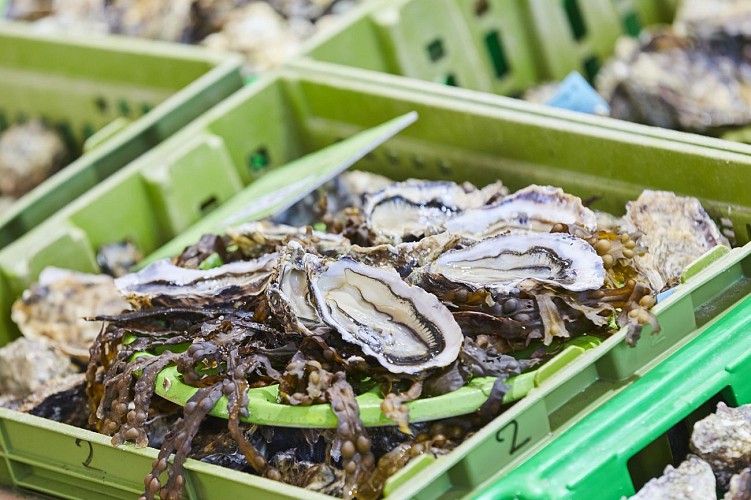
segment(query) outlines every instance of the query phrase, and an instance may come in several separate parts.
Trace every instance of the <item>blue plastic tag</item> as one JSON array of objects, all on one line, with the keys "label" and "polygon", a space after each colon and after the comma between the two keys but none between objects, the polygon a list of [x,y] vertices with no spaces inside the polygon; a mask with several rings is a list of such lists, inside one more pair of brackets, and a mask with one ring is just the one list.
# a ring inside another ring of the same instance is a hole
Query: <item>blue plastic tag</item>
[{"label": "blue plastic tag", "polygon": [[582,76],[576,72],[572,72],[562,81],[556,93],[546,104],[554,107],[591,114],[608,115],[610,111],[608,104]]}]

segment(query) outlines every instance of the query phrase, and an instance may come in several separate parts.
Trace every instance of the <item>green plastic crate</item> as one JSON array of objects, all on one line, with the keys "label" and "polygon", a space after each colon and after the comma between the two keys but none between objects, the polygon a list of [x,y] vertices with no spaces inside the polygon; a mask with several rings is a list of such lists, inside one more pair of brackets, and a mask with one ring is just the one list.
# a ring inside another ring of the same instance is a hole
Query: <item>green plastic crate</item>
[{"label": "green plastic crate", "polygon": [[18,121],[41,118],[58,130],[74,156],[84,154],[0,214],[0,248],[9,244],[97,184],[241,87],[240,62],[236,56],[215,53],[197,48],[118,37],[77,38],[34,34],[26,25],[0,21],[0,130]]},{"label": "green plastic crate", "polygon": [[602,61],[613,52],[616,39],[623,33],[635,35],[646,25],[672,21],[678,0],[372,0],[356,11],[336,29],[322,34],[311,41],[304,52],[306,57],[317,61],[418,79],[504,95],[517,95],[535,84],[564,77],[573,70],[592,77]]},{"label": "green plastic crate", "polygon": [[[743,187],[748,183],[751,155],[630,134],[569,120],[526,113],[506,107],[502,98],[484,104],[312,71],[301,73],[288,69],[246,87],[131,164],[120,170],[0,253],[0,344],[18,335],[8,316],[11,303],[47,264],[95,272],[94,252],[102,244],[129,237],[147,254],[200,220],[214,206],[222,204],[263,172],[413,110],[419,113],[419,121],[360,161],[358,166],[400,179],[411,177],[464,180],[482,184],[502,178],[512,190],[534,182],[555,184],[582,197],[603,196],[593,207],[617,213],[644,188],[670,189],[699,197],[712,215],[726,219],[724,229],[741,244],[750,241],[751,205]],[[627,348],[622,331],[552,375],[525,398],[447,456],[432,463],[414,462],[389,484],[389,493],[396,497],[460,496],[476,487],[504,466],[512,467],[701,333],[711,317],[724,315],[741,296],[725,294],[751,275],[750,247],[735,250],[696,275],[656,309],[664,331],[658,335],[646,334],[636,348]],[[0,439],[4,440],[5,472],[0,468],[0,482],[60,495],[130,497],[142,489],[142,478],[157,450],[135,450],[131,447],[111,448],[106,437],[18,413],[0,410]],[[193,498],[262,495],[272,498],[314,496],[310,492],[191,461],[188,494]],[[693,312],[700,307],[711,312],[698,321]]]},{"label": "green plastic crate", "polygon": [[[660,476],[665,466],[673,462],[673,452],[680,453],[680,445],[686,446],[693,422],[714,411],[717,400],[723,400],[731,406],[751,404],[751,298],[747,297],[726,316],[714,322],[697,338],[588,416],[514,471],[504,470],[480,489],[474,498],[481,499],[514,498],[521,500],[549,498],[581,498],[620,499],[623,495],[630,496],[651,478]],[[667,434],[671,429],[684,440],[672,448]]]}]

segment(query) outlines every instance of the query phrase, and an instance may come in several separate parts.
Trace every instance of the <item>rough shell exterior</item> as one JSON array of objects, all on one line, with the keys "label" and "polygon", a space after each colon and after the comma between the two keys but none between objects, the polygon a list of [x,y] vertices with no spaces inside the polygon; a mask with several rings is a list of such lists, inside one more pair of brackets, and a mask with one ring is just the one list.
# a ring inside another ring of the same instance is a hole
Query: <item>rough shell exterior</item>
[{"label": "rough shell exterior", "polygon": [[632,231],[638,231],[643,234],[639,240],[639,245],[647,250],[643,255],[637,254],[635,258],[636,266],[647,278],[652,289],[659,292],[669,285],[672,286],[678,283],[681,275],[686,266],[709,250],[718,245],[730,245],[696,198],[677,196],[671,192],[645,190],[636,201],[627,203],[626,225]]},{"label": "rough shell exterior", "polygon": [[677,469],[670,465],[665,468],[663,476],[653,479],[646,483],[638,493],[630,498],[634,500],[699,500],[716,499],[715,484],[715,478],[708,463],[694,456],[690,456],[687,460],[682,463]]},{"label": "rough shell exterior", "polygon": [[40,274],[38,283],[24,292],[21,298],[14,303],[11,316],[25,337],[32,339],[42,339],[51,343],[64,353],[84,361],[88,359],[90,347],[102,328],[102,323],[87,321],[83,318],[98,315],[114,315],[128,309],[128,304],[120,296],[111,277],[104,275],[93,275],[49,267]]},{"label": "rough shell exterior", "polygon": [[691,447],[694,452],[710,464],[717,478],[718,485],[723,489],[727,489],[732,476],[747,467],[751,466],[751,404],[735,408],[728,407],[725,403],[719,402],[715,413],[696,423],[691,438]]}]

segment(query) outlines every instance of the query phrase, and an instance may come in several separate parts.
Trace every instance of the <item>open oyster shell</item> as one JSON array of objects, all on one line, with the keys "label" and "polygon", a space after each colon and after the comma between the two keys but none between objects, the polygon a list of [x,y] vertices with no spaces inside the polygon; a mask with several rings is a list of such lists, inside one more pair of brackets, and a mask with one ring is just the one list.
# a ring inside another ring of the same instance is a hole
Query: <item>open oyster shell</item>
[{"label": "open oyster shell", "polygon": [[235,262],[207,270],[188,269],[174,265],[167,259],[157,261],[138,272],[118,278],[115,283],[121,295],[136,308],[163,306],[167,307],[197,305],[207,302],[216,303],[226,303],[257,296],[264,292],[278,258],[278,253],[272,253],[253,260]]},{"label": "open oyster shell", "polygon": [[505,197],[495,204],[472,209],[446,222],[445,227],[447,231],[459,234],[480,237],[492,236],[504,231],[547,232],[557,223],[579,226],[593,232],[597,226],[597,220],[593,211],[583,206],[581,198],[565,193],[560,187],[531,185]]},{"label": "open oyster shell", "polygon": [[473,290],[484,289],[503,294],[517,293],[521,289],[533,289],[542,284],[573,291],[597,289],[603,285],[605,277],[603,262],[591,245],[582,239],[563,233],[533,233],[529,234],[504,234],[483,240],[469,247],[444,253],[432,263],[409,276],[411,281],[419,283],[426,279],[464,285]]},{"label": "open oyster shell", "polygon": [[643,233],[638,243],[648,251],[634,257],[636,268],[645,275],[652,289],[659,292],[667,286],[672,286],[677,284],[685,267],[710,249],[718,245],[730,246],[728,241],[722,234],[696,198],[688,197],[680,197],[671,192],[644,190],[636,201],[627,203],[626,223],[628,231],[638,231]]},{"label": "open oyster shell", "polygon": [[309,254],[306,262],[318,311],[324,322],[337,330],[344,340],[360,346],[365,353],[376,358],[380,364],[392,372],[414,374],[432,368],[447,366],[457,358],[463,339],[461,330],[449,311],[435,296],[419,288],[405,283],[393,269],[371,267],[348,258],[344,258],[326,265]]},{"label": "open oyster shell", "polygon": [[275,316],[281,320],[285,327],[306,334],[310,333],[308,328],[321,322],[320,318],[310,291],[310,283],[305,267],[305,251],[297,241],[293,241],[280,251],[279,262],[266,293],[269,305]]},{"label": "open oyster shell", "polygon": [[446,221],[465,210],[483,205],[494,198],[507,192],[500,182],[479,189],[468,183],[460,185],[445,181],[412,180],[396,183],[380,191],[366,194],[363,210],[368,228],[376,237],[376,241],[398,243],[405,239],[416,238],[441,232]]}]

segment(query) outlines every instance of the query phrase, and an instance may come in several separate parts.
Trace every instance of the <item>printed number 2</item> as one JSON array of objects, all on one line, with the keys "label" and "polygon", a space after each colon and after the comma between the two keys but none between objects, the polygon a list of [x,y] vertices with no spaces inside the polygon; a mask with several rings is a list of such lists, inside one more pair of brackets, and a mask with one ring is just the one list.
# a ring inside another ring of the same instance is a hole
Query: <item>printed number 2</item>
[{"label": "printed number 2", "polygon": [[518,444],[518,434],[519,426],[517,421],[513,420],[507,424],[499,430],[496,434],[496,440],[500,443],[505,441],[505,439],[502,435],[509,426],[513,426],[513,430],[511,443],[510,454],[514,454],[527,444],[532,438],[528,437]]}]

